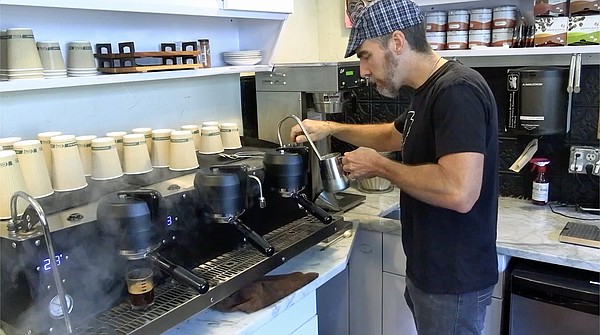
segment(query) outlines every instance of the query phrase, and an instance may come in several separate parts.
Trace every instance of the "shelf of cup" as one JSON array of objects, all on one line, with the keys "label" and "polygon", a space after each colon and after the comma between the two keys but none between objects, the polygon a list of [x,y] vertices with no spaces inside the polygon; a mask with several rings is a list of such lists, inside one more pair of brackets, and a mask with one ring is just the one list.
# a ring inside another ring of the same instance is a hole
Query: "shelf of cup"
[{"label": "shelf of cup", "polygon": [[104,85],[119,83],[138,82],[171,79],[191,78],[198,77],[232,74],[238,74],[244,72],[258,72],[271,71],[272,66],[268,65],[253,65],[251,66],[229,66],[206,68],[191,70],[170,71],[141,73],[119,74],[99,74],[94,76],[84,77],[73,77],[50,79],[41,79],[21,80],[0,82],[0,93],[35,90],[85,86]]}]

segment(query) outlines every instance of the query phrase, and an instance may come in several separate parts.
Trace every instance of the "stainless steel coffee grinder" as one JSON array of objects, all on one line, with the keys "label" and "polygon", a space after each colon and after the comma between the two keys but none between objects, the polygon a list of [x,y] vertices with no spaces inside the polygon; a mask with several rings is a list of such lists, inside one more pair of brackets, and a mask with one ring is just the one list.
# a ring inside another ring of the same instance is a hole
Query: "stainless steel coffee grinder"
[{"label": "stainless steel coffee grinder", "polygon": [[[288,124],[278,127],[276,122],[293,114],[301,119],[326,120],[329,114],[340,113],[346,109],[351,108],[354,100],[353,88],[366,85],[365,79],[360,78],[359,65],[355,61],[346,63],[315,63],[275,65],[271,72],[256,73],[256,80],[259,138],[281,144],[281,136],[287,137],[293,124]],[[327,183],[323,183],[320,166],[321,158],[313,153],[310,160],[309,171],[309,184],[304,193],[320,207],[333,212],[345,211],[359,204],[365,200],[365,196],[341,192],[345,188],[333,187],[328,187]],[[328,138],[313,142],[311,148],[325,156],[331,152],[331,142]]]}]

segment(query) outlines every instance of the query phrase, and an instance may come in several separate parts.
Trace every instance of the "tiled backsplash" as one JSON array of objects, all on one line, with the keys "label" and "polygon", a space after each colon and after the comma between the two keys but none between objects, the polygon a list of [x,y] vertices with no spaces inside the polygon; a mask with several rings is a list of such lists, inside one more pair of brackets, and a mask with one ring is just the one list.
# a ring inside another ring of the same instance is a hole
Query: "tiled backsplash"
[{"label": "tiled backsplash", "polygon": [[[573,95],[571,126],[571,131],[566,135],[543,136],[539,137],[539,149],[535,156],[548,158],[552,161],[548,171],[548,177],[550,181],[550,200],[573,204],[581,202],[599,202],[599,177],[584,175],[567,174],[570,145],[587,145],[598,146],[599,142],[596,136],[600,106],[599,97],[599,68],[595,66],[584,66],[582,70],[581,93]],[[478,70],[485,78],[495,95],[499,112],[500,160],[499,168],[500,178],[500,195],[530,198],[532,181],[535,176],[528,166],[523,168],[520,173],[514,173],[508,169],[519,156],[532,137],[513,137],[505,135],[504,128],[508,97],[506,90],[506,68],[479,68]],[[403,91],[397,99],[385,98],[369,87],[356,89],[357,102],[340,114],[330,114],[327,119],[341,122],[358,124],[391,122],[409,107],[411,94],[410,90]],[[353,146],[333,138],[332,143],[333,151],[343,152],[353,150]]]}]

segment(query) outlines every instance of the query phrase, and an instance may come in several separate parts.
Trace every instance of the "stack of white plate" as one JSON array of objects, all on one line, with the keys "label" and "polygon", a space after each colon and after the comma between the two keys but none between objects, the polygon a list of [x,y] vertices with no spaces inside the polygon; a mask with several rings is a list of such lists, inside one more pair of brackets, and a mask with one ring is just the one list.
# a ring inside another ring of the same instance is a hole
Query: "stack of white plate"
[{"label": "stack of white plate", "polygon": [[77,77],[94,76],[98,74],[97,69],[95,68],[67,68],[67,75],[70,77]]},{"label": "stack of white plate", "polygon": [[259,50],[249,50],[245,51],[223,52],[223,58],[226,63],[232,65],[253,65],[257,64],[262,60],[261,51]]}]

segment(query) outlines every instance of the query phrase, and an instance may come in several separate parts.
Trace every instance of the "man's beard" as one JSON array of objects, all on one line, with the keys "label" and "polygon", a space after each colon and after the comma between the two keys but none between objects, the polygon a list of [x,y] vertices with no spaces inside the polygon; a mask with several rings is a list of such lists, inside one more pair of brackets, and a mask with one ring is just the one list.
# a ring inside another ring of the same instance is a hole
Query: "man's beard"
[{"label": "man's beard", "polygon": [[392,52],[388,50],[385,54],[385,67],[384,75],[385,77],[381,80],[381,84],[377,84],[376,88],[379,93],[385,97],[394,98],[398,95],[398,92],[402,85],[399,82],[397,78],[397,69],[398,63],[394,56]]}]

